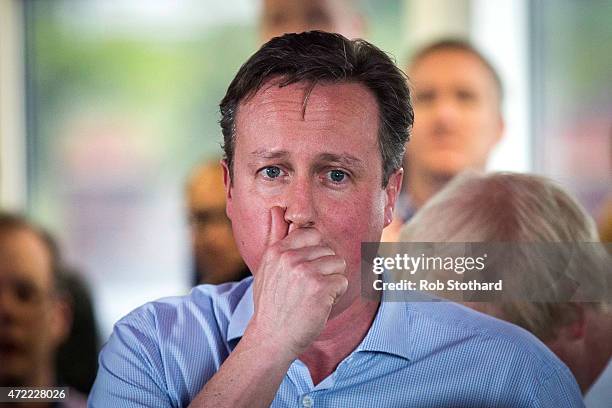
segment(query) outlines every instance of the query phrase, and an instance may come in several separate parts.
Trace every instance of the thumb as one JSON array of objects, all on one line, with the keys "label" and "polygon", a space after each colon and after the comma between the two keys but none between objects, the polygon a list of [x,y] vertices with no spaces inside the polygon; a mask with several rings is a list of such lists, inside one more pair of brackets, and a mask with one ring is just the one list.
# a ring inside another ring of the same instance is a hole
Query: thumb
[{"label": "thumb", "polygon": [[269,234],[268,232],[268,247],[283,239],[287,236],[288,230],[288,224],[284,218],[285,209],[284,208],[277,206],[270,208]]}]

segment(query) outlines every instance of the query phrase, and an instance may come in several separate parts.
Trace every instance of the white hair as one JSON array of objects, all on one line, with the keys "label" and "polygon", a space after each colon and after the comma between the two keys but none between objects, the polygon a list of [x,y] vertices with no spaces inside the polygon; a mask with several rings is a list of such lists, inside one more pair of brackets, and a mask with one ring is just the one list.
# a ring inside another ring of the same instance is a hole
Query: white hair
[{"label": "white hair", "polygon": [[[481,174],[473,172],[466,172],[456,177],[425,205],[401,230],[400,242],[490,242],[545,243],[598,242],[599,238],[594,221],[577,201],[552,181],[540,176],[510,173],[499,173]],[[574,320],[575,304],[543,302],[512,301],[503,303],[479,305],[479,309],[524,327],[544,340],[554,337],[557,328]],[[521,285],[539,284],[554,288],[560,271],[552,269],[556,262],[549,262],[550,268],[537,269],[542,272],[527,278]],[[582,275],[577,280],[608,283],[611,276],[602,276],[602,268],[573,268]],[[529,255],[533,253],[528,251],[526,258],[517,260],[517,266],[528,271]],[[602,302],[596,304],[600,311],[606,310],[607,305]],[[598,258],[593,262],[602,262]]]},{"label": "white hair", "polygon": [[462,242],[594,242],[599,240],[595,223],[578,202],[549,179],[533,175],[503,172],[486,174],[482,174],[470,171],[460,174],[428,202],[402,230],[400,237],[402,241],[412,241],[416,236],[421,241]]}]

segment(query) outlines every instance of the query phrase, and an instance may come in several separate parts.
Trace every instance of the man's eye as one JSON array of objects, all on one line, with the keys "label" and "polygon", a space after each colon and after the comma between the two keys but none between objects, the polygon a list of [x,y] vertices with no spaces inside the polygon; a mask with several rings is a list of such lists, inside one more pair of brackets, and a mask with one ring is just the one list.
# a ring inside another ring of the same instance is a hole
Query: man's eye
[{"label": "man's eye", "polygon": [[280,168],[276,166],[268,166],[259,171],[265,178],[270,179],[274,179],[282,175],[282,172]]},{"label": "man's eye", "polygon": [[436,96],[434,92],[432,91],[423,91],[417,93],[415,98],[416,102],[424,104],[432,102],[435,98]]},{"label": "man's eye", "polygon": [[39,297],[36,289],[32,284],[21,282],[16,285],[15,289],[15,293],[20,302],[25,303],[34,303],[37,299]]},{"label": "man's eye", "polygon": [[458,90],[456,94],[457,97],[460,101],[469,102],[476,100],[476,96],[475,93],[467,90]]},{"label": "man's eye", "polygon": [[328,176],[331,181],[335,183],[339,183],[343,182],[347,174],[344,171],[335,169],[337,170],[332,170],[328,172]]}]

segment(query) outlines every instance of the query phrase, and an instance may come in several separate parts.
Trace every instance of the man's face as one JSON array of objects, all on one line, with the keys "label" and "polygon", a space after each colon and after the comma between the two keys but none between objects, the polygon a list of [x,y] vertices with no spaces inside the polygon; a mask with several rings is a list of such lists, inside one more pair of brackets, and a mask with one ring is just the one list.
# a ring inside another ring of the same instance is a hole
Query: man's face
[{"label": "man's face", "polygon": [[196,173],[190,183],[187,193],[187,198],[193,249],[199,273],[205,273],[205,276],[200,276],[201,281],[216,284],[236,280],[242,273],[244,266],[241,257],[235,244],[230,222],[225,213],[225,193],[221,166],[217,164],[203,167]]},{"label": "man's face", "polygon": [[414,172],[429,176],[446,178],[451,177],[468,168],[483,169],[492,149],[500,138],[503,131],[503,123],[499,110],[499,98],[493,77],[483,64],[474,56],[464,51],[452,50],[442,50],[426,55],[412,66],[409,75],[415,89],[415,99],[414,103],[415,119],[412,138],[407,147],[407,158],[408,174]]},{"label": "man's face", "polygon": [[35,234],[27,230],[18,230],[0,234],[0,385],[20,385],[35,380],[43,366],[52,367],[54,352],[64,334],[65,322],[60,321],[63,317],[57,298],[53,291],[50,254],[45,246]]},{"label": "man's face", "polygon": [[228,191],[227,211],[232,221],[234,233],[240,252],[253,273],[257,273],[268,240],[271,208],[277,206],[285,209],[285,219],[289,224],[289,233],[297,228],[310,227],[317,229],[335,253],[345,259],[350,284],[347,294],[340,299],[337,309],[341,310],[352,302],[359,291],[360,245],[362,241],[379,242],[382,228],[390,222],[397,190],[401,185],[401,170],[393,174],[386,188],[382,188],[382,164],[378,144],[378,107],[375,99],[363,85],[352,83],[314,86],[305,104],[306,84],[300,83],[281,88],[268,82],[252,99],[240,105],[237,116],[233,176]]},{"label": "man's face", "polygon": [[287,33],[315,30],[340,33],[350,38],[361,36],[362,23],[352,7],[351,0],[264,0],[262,13],[261,32],[262,41],[266,41],[274,37]]}]

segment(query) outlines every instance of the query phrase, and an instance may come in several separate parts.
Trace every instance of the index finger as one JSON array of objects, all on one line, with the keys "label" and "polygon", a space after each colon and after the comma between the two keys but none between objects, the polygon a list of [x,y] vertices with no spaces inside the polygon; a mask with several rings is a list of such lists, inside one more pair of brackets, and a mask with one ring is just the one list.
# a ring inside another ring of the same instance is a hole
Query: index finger
[{"label": "index finger", "polygon": [[270,246],[287,237],[289,224],[285,221],[284,217],[285,209],[279,206],[275,206],[270,209],[269,225],[267,245]]}]

